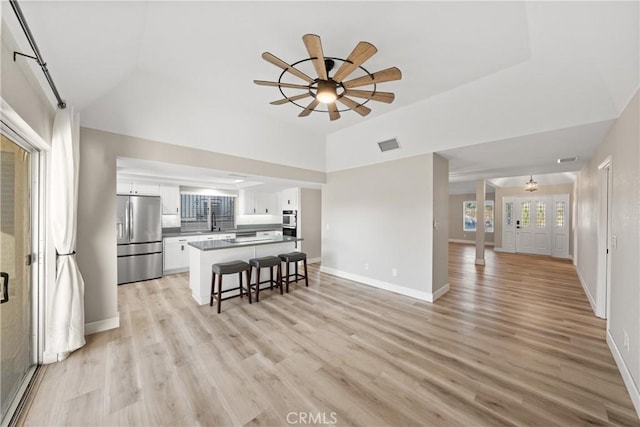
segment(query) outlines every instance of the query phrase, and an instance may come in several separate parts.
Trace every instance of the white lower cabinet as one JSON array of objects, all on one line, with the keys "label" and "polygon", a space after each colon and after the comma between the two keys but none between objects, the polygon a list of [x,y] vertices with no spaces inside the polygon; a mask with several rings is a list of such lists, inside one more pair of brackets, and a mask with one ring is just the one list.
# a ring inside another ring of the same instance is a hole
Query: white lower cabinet
[{"label": "white lower cabinet", "polygon": [[189,254],[188,239],[185,237],[177,237],[173,238],[164,238],[164,247],[163,256],[164,260],[163,267],[163,272],[183,270],[187,270],[189,266]]},{"label": "white lower cabinet", "polygon": [[164,238],[163,262],[163,273],[175,273],[183,271],[188,271],[189,267],[189,242],[212,240],[221,240],[235,238],[235,233],[221,233],[217,234],[171,237]]}]

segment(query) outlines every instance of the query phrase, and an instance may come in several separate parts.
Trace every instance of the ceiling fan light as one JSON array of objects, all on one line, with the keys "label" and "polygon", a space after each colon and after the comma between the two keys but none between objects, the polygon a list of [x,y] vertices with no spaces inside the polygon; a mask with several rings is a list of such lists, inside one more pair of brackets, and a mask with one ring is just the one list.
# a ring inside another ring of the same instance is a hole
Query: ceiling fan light
[{"label": "ceiling fan light", "polygon": [[337,93],[335,84],[328,81],[318,81],[318,88],[316,94],[316,99],[320,102],[324,104],[329,104],[335,102],[337,98]]}]

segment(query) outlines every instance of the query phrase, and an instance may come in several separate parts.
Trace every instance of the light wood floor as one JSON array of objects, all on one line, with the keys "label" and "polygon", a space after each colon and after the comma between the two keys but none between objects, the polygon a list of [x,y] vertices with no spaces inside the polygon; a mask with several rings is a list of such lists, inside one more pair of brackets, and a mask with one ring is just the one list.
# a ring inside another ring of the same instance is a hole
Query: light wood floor
[{"label": "light wood floor", "polygon": [[593,315],[571,263],[542,257],[487,253],[487,267],[475,267],[473,246],[450,245],[450,292],[433,305],[324,274],[312,266],[310,288],[295,287],[285,296],[268,291],[261,292],[261,303],[250,305],[238,299],[223,302],[223,313],[218,315],[208,306],[197,307],[190,297],[187,274],[118,287],[121,328],[89,336],[87,345],[64,362],[47,366],[24,425],[150,425],[154,426],[303,425],[302,420],[329,424],[370,426],[447,425],[640,425],[604,338],[605,323]]}]

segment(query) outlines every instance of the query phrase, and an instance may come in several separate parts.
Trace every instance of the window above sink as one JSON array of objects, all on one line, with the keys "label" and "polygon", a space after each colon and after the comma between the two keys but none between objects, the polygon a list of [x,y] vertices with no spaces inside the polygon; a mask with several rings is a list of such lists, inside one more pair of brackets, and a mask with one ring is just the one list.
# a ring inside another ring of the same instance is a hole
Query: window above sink
[{"label": "window above sink", "polygon": [[181,203],[181,231],[207,231],[214,230],[231,229],[235,228],[235,197],[227,196],[215,196],[198,194],[182,193],[180,197]]}]

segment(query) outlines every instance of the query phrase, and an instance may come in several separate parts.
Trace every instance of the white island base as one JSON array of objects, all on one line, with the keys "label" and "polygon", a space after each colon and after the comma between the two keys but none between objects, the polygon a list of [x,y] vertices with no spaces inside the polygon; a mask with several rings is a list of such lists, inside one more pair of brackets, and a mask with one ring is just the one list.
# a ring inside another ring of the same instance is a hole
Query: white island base
[{"label": "white island base", "polygon": [[[274,242],[256,241],[255,245],[251,245],[246,242],[240,245],[213,249],[203,249],[190,245],[189,252],[189,258],[190,286],[194,300],[200,305],[209,304],[211,292],[212,264],[239,260],[247,262],[252,258],[267,256],[276,256],[280,254],[295,251],[295,244],[297,239],[293,238],[289,240]],[[238,273],[223,276],[223,290],[230,289],[238,287]],[[261,281],[266,279],[269,273],[265,269],[261,274]],[[238,295],[239,291],[225,293],[225,297]],[[254,271],[251,278],[256,278]],[[243,283],[245,277],[243,272]]]}]

